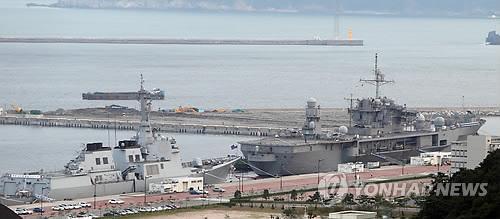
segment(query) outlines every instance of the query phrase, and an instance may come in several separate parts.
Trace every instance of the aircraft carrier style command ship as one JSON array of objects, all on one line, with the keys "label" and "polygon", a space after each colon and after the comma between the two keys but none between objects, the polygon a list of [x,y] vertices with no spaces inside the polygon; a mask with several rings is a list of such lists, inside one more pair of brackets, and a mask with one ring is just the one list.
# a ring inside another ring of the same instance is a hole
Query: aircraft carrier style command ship
[{"label": "aircraft carrier style command ship", "polygon": [[415,156],[422,152],[443,150],[453,142],[461,139],[468,135],[475,134],[486,121],[478,118],[470,111],[460,114],[434,114],[426,117],[423,113],[408,110],[406,105],[398,105],[391,99],[380,96],[380,86],[394,81],[386,80],[377,65],[377,55],[375,59],[374,79],[361,80],[361,82],[372,84],[376,86],[376,94],[374,98],[352,99],[349,111],[351,123],[349,127],[341,126],[330,132],[322,132],[320,118],[320,107],[314,98],[308,99],[305,111],[306,120],[301,131],[290,130],[271,138],[239,142],[241,150],[253,170],[261,176],[274,176],[302,174],[320,172],[335,171],[340,163],[349,162],[362,162],[401,163],[410,156]]},{"label": "aircraft carrier style command ship", "polygon": [[152,100],[163,100],[165,96],[163,91],[156,89],[152,91],[146,91],[143,86],[143,81],[141,75],[141,89],[137,92],[115,92],[107,93],[99,92],[83,94],[83,99],[90,100],[138,100],[140,104],[141,121],[136,135],[132,139],[119,141],[115,147],[105,146],[101,143],[88,143],[80,152],[78,156],[67,163],[62,171],[46,173],[42,172],[15,174],[7,173],[0,178],[0,202],[7,204],[16,204],[41,200],[57,200],[90,197],[97,194],[101,196],[143,191],[148,184],[164,182],[177,177],[203,177],[205,184],[213,184],[225,181],[234,163],[241,158],[233,156],[203,160],[197,159],[192,162],[182,162],[180,156],[180,148],[174,138],[162,136],[150,126],[149,115]]}]

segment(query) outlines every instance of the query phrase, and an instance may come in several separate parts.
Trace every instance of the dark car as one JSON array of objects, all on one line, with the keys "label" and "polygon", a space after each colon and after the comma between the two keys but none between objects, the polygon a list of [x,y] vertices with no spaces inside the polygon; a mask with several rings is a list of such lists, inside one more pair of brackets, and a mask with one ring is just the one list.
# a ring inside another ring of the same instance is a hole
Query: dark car
[{"label": "dark car", "polygon": [[33,207],[33,212],[40,213],[41,212],[42,213],[46,211],[44,209],[39,207],[35,207],[34,209]]}]

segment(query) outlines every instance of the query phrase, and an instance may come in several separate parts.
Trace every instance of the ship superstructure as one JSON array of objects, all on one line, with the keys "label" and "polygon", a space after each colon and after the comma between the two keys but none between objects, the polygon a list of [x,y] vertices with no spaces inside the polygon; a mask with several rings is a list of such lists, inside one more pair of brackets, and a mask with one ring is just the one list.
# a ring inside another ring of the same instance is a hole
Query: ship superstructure
[{"label": "ship superstructure", "polygon": [[136,134],[132,139],[119,141],[116,145],[105,145],[101,142],[87,143],[75,158],[71,160],[64,166],[64,170],[50,173],[43,172],[16,174],[6,174],[0,178],[0,189],[1,199],[7,203],[31,202],[35,199],[68,199],[117,194],[142,191],[147,188],[147,184],[163,182],[173,178],[190,176],[197,177],[204,176],[204,184],[212,184],[225,181],[233,163],[240,158],[234,155],[226,157],[188,162],[182,162],[180,154],[181,149],[174,138],[161,135],[152,128],[149,119],[149,115],[152,100],[161,100],[165,98],[164,92],[157,89],[150,91],[146,91],[143,86],[144,82],[141,74],[141,89],[136,92],[105,92],[85,93],[81,96],[86,100],[135,100],[140,102],[140,111],[141,121]]},{"label": "ship superstructure", "polygon": [[305,122],[301,132],[293,134],[286,133],[270,138],[240,142],[242,152],[255,172],[263,176],[272,176],[289,175],[330,171],[336,170],[339,163],[354,161],[379,161],[383,163],[400,163],[408,157],[424,151],[441,150],[449,146],[452,142],[476,133],[485,121],[477,118],[470,110],[463,115],[425,117],[422,113],[406,109],[406,105],[397,105],[393,99],[381,96],[381,86],[395,81],[385,79],[378,66],[378,55],[375,56],[374,79],[361,79],[361,82],[375,85],[375,97],[352,99],[352,104],[348,110],[351,122],[348,126],[341,126],[330,132],[325,132],[321,129],[320,108],[316,100],[312,98],[307,101],[305,112]]}]

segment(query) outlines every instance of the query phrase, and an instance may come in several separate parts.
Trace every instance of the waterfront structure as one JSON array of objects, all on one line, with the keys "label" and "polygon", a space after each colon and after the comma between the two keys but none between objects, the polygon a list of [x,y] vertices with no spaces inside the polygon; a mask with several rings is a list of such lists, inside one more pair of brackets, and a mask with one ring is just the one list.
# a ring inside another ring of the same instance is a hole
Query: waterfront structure
[{"label": "waterfront structure", "polygon": [[451,146],[451,166],[450,171],[452,174],[457,172],[461,169],[473,169],[477,167],[491,151],[496,150],[500,148],[500,136],[474,135],[469,135],[466,140],[462,141],[453,142]]},{"label": "waterfront structure", "polygon": [[451,142],[462,139],[468,135],[475,134],[485,122],[469,111],[462,115],[433,115],[427,118],[419,112],[408,110],[405,105],[396,104],[394,100],[382,96],[380,89],[382,85],[394,82],[386,79],[378,67],[377,55],[375,59],[374,78],[360,80],[365,83],[373,84],[376,89],[375,97],[364,98],[355,100],[355,105],[349,108],[351,123],[349,127],[342,126],[331,132],[325,132],[321,131],[320,108],[315,99],[307,100],[305,122],[302,130],[284,132],[273,137],[240,142],[240,148],[252,169],[258,174],[264,176],[275,176],[302,174],[337,170],[338,164],[348,162],[369,162],[394,163],[398,164],[405,163],[408,158],[427,151],[438,151],[450,146]]},{"label": "waterfront structure", "polygon": [[84,99],[115,100],[136,100],[140,102],[141,121],[136,135],[132,139],[119,141],[117,145],[105,145],[101,142],[87,143],[77,156],[66,164],[63,170],[55,172],[36,172],[16,174],[8,173],[0,178],[0,202],[7,204],[18,204],[35,200],[56,200],[82,198],[86,197],[118,194],[143,191],[147,189],[149,184],[161,182],[172,178],[185,177],[203,177],[204,183],[209,184],[219,183],[225,180],[232,166],[240,157],[234,156],[203,160],[198,160],[194,162],[182,162],[180,156],[181,149],[174,138],[161,135],[151,128],[149,117],[151,106],[151,101],[164,99],[164,93],[158,90],[146,91],[143,86],[143,81],[141,76],[141,87],[138,92],[88,93],[82,95]]}]

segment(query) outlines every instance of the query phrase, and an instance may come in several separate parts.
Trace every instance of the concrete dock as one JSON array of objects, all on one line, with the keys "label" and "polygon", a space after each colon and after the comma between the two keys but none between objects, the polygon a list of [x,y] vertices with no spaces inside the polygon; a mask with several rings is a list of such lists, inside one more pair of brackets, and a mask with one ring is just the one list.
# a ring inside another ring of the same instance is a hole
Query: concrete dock
[{"label": "concrete dock", "polygon": [[[234,112],[228,111],[224,112],[182,113],[154,111],[150,113],[150,119],[152,126],[161,132],[169,132],[201,134],[243,135],[252,136],[273,136],[288,129],[299,129],[303,126],[304,116],[304,109],[247,109],[242,112]],[[12,113],[0,115],[0,125],[15,125],[57,127],[103,129],[136,130],[139,124],[139,112],[132,108],[125,108],[117,109],[106,107],[98,108],[72,109],[59,112],[53,111],[46,112],[42,115],[18,114]],[[349,124],[349,116],[346,108],[322,108],[322,129],[327,130],[332,130],[336,127]],[[431,114],[437,112],[460,112],[463,108],[451,108],[424,108],[414,109],[421,112]],[[476,112],[481,116],[498,116],[499,109],[495,107],[479,107]]]},{"label": "concrete dock", "polygon": [[[130,130],[137,130],[140,124],[138,120],[113,120],[93,119],[71,118],[45,117],[17,116],[8,115],[6,116],[0,116],[0,125],[16,125],[35,126],[56,127],[79,128],[107,129]],[[160,132],[173,132],[182,133],[205,134],[245,135],[252,136],[272,136],[279,133],[283,128],[259,127],[240,126],[220,125],[187,124],[160,122],[153,122],[151,125]]]},{"label": "concrete dock", "polygon": [[78,43],[101,44],[173,44],[196,45],[285,45],[320,46],[363,46],[363,40],[350,39],[342,40],[324,40],[320,39],[306,40],[281,40],[277,39],[273,40],[271,39],[267,40],[261,39],[182,39],[160,38],[79,38],[39,37],[0,37],[0,43]]}]

